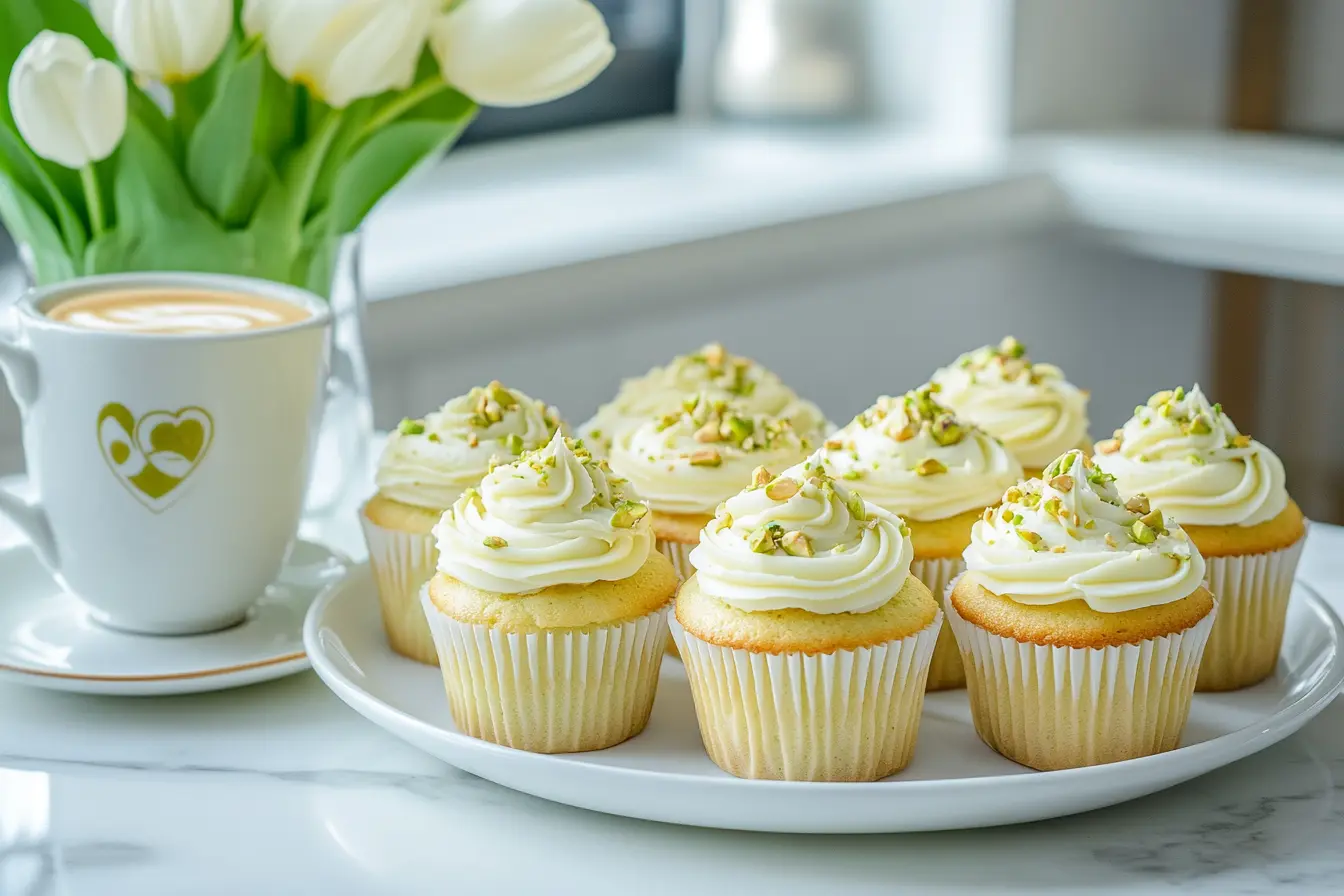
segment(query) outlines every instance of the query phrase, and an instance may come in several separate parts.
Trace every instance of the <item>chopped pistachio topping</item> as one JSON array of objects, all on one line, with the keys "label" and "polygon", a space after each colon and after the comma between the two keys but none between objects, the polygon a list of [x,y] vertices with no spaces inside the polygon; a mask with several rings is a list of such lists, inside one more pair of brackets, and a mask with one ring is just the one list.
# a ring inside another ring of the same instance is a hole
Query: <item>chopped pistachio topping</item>
[{"label": "chopped pistachio topping", "polygon": [[397,431],[404,435],[419,435],[425,433],[425,427],[423,421],[405,418],[398,424]]},{"label": "chopped pistachio topping", "polygon": [[866,521],[868,517],[864,499],[856,492],[849,492],[845,500],[846,506],[853,518],[859,521]]},{"label": "chopped pistachio topping", "polygon": [[770,526],[763,526],[755,529],[748,535],[747,542],[750,549],[756,553],[771,553],[776,547],[775,536]]},{"label": "chopped pistachio topping", "polygon": [[1118,544],[1111,533],[1107,532],[1104,536],[1105,543],[1112,549],[1118,549]]},{"label": "chopped pistachio topping", "polygon": [[719,467],[722,463],[722,456],[716,449],[703,449],[694,452],[689,455],[689,462],[691,466],[712,467]]},{"label": "chopped pistachio topping", "polygon": [[1124,505],[1125,509],[1133,513],[1141,515],[1149,513],[1151,509],[1149,499],[1144,494],[1137,494],[1130,498]]},{"label": "chopped pistachio topping", "polygon": [[1097,443],[1095,447],[1097,452],[1104,455],[1112,454],[1119,451],[1122,443],[1119,438],[1115,438],[1108,440],[1104,440]]},{"label": "chopped pistachio topping", "polygon": [[914,469],[919,476],[928,476],[946,473],[948,469],[945,464],[935,458],[926,458],[919,463]]},{"label": "chopped pistachio topping", "polygon": [[778,477],[765,486],[765,495],[773,501],[785,501],[793,497],[799,492],[801,485],[797,480],[786,477]]},{"label": "chopped pistachio topping", "polygon": [[1140,519],[1134,521],[1127,531],[1130,540],[1137,544],[1146,545],[1155,543],[1158,533]]},{"label": "chopped pistachio topping", "polygon": [[1068,493],[1074,487],[1074,481],[1073,477],[1067,474],[1062,474],[1049,480],[1049,486],[1062,493]]},{"label": "chopped pistachio topping", "polygon": [[631,528],[649,513],[648,507],[643,503],[626,500],[617,505],[611,520],[611,525],[616,528]]},{"label": "chopped pistachio topping", "polygon": [[768,469],[763,466],[757,466],[752,473],[752,487],[759,487],[764,486],[773,480],[774,476]]},{"label": "chopped pistachio topping", "polygon": [[1041,550],[1043,545],[1041,535],[1033,531],[1022,529],[1015,529],[1016,533],[1020,539],[1029,545],[1034,550]]},{"label": "chopped pistachio topping", "polygon": [[501,537],[497,536],[488,536],[483,539],[483,545],[488,548],[495,549],[501,549],[508,546],[507,541]]},{"label": "chopped pistachio topping", "polygon": [[779,547],[791,556],[810,557],[815,556],[811,541],[806,534],[800,531],[789,531],[779,541]]}]

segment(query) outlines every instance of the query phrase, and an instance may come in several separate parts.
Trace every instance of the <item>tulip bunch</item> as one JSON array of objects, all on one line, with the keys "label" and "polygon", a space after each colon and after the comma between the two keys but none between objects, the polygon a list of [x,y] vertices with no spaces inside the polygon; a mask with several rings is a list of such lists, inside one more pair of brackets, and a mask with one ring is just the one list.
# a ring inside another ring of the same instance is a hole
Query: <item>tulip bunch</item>
[{"label": "tulip bunch", "polygon": [[0,72],[8,65],[8,89],[0,104],[0,218],[24,249],[39,282],[130,270],[185,270],[243,274],[293,283],[327,294],[339,239],[354,230],[382,197],[421,163],[441,156],[471,121],[480,105],[507,106],[543,103],[580,89],[604,70],[614,53],[602,15],[586,0],[91,0],[3,0],[0,4]]}]

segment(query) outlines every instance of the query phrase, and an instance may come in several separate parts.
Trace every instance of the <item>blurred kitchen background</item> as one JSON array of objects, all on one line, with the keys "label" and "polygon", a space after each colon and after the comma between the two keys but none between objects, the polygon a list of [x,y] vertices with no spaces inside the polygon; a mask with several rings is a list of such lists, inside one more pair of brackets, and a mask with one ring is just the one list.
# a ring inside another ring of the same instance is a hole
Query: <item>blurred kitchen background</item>
[{"label": "blurred kitchen background", "polygon": [[[598,0],[618,46],[616,62],[589,88],[552,106],[485,112],[450,159],[389,199],[364,233],[371,359],[380,425],[423,412],[476,383],[496,377],[553,402],[576,424],[613,393],[619,380],[713,339],[760,359],[841,422],[879,395],[909,389],[959,352],[1013,333],[1092,393],[1093,436],[1105,437],[1153,390],[1197,381],[1223,402],[1240,426],[1276,448],[1288,466],[1290,488],[1311,517],[1344,522],[1344,254],[1344,1],[1330,0]],[[0,406],[0,473],[20,468],[19,428],[11,405]]]}]

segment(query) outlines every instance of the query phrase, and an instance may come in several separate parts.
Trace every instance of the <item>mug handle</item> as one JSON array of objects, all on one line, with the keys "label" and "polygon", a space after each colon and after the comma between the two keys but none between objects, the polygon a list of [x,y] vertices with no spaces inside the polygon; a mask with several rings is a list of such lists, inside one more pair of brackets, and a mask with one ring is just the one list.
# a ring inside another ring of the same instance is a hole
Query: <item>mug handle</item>
[{"label": "mug handle", "polygon": [[[55,540],[47,515],[38,503],[30,503],[0,487],[0,513],[7,517],[30,541],[40,561],[54,573],[59,569],[59,561]],[[20,344],[12,331],[0,330],[0,367],[6,375],[10,391],[18,404],[21,417],[26,417],[38,394],[38,371],[35,359],[31,352]]]}]

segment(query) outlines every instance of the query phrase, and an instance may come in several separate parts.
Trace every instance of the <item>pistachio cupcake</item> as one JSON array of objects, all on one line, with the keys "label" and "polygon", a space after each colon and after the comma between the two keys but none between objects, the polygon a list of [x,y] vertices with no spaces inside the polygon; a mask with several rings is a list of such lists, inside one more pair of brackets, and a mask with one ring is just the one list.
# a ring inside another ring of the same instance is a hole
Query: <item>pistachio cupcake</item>
[{"label": "pistachio cupcake", "polygon": [[[999,440],[975,426],[959,422],[951,412],[936,401],[937,385],[926,385],[899,398],[883,397],[825,442],[822,455],[828,465],[867,500],[907,521],[914,550],[911,572],[925,584],[941,603],[949,582],[965,569],[961,554],[970,544],[972,528],[986,507],[997,503],[1004,490],[1022,478],[1022,467]],[[928,690],[964,687],[966,680],[960,653],[949,625],[940,630],[927,682]]]},{"label": "pistachio cupcake", "polygon": [[936,371],[930,381],[941,388],[940,400],[962,419],[975,424],[1002,441],[1024,467],[1028,476],[1039,476],[1042,468],[1063,452],[1078,447],[1090,453],[1087,410],[1088,394],[1067,381],[1058,366],[1032,362],[1023,343],[1008,335],[996,346],[985,346],[962,355],[951,365]]},{"label": "pistachio cupcake", "polygon": [[1197,385],[1187,393],[1182,388],[1155,393],[1111,439],[1097,444],[1097,465],[1115,477],[1122,496],[1145,494],[1140,510],[1150,506],[1178,519],[1207,561],[1209,586],[1219,602],[1219,611],[1199,673],[1197,690],[1229,690],[1255,684],[1272,674],[1279,655],[1294,576],[1305,540],[1306,528],[1303,515],[1286,491],[1283,463],[1268,447],[1240,433],[1219,405],[1210,403]]},{"label": "pistachio cupcake", "polygon": [[652,522],[659,550],[668,556],[682,579],[693,572],[687,558],[719,504],[740,491],[758,465],[781,469],[800,463],[818,447],[823,436],[815,418],[804,414],[800,428],[789,418],[751,412],[745,402],[714,397],[710,391],[687,397],[677,410],[622,431],[611,445],[610,464],[618,475],[627,478],[653,511]]},{"label": "pistachio cupcake", "polygon": [[946,600],[947,616],[963,653],[974,725],[983,742],[1009,759],[1038,770],[1058,769],[1110,763],[1175,749],[1183,732],[1200,662],[1215,616],[1214,598],[1204,586],[1205,563],[1189,536],[1159,511],[1142,514],[1122,501],[1110,475],[1096,467],[1081,451],[1074,449],[1047,466],[1043,479],[1032,479],[1007,490],[1000,508],[990,508],[975,526],[965,556],[968,571],[956,580]]},{"label": "pistachio cupcake", "polygon": [[678,581],[668,559],[656,551],[646,505],[585,448],[557,433],[548,445],[488,474],[476,489],[466,491],[433,529],[439,546],[438,571],[423,589],[422,603],[436,646],[454,721],[462,732],[497,744],[544,754],[604,749],[635,736],[645,727],[653,704],[667,631],[666,615]]},{"label": "pistachio cupcake", "polygon": [[679,412],[687,395],[707,392],[712,398],[736,401],[743,412],[789,418],[800,431],[826,427],[824,416],[816,405],[802,399],[775,374],[751,359],[730,354],[721,344],[713,343],[695,353],[676,357],[666,366],[653,368],[643,376],[623,381],[615,398],[599,408],[595,416],[578,430],[593,451],[605,457],[619,432],[667,414]]},{"label": "pistachio cupcake", "polygon": [[821,465],[808,462],[776,477],[760,469],[751,487],[728,500],[704,530],[690,560],[697,571],[679,589],[672,629],[685,664],[704,745],[711,759],[728,773],[747,778],[804,781],[872,781],[900,771],[911,759],[917,735],[928,668],[942,616],[928,588],[909,573],[913,550],[904,523],[835,482]]},{"label": "pistachio cupcake", "polygon": [[421,420],[403,420],[383,449],[376,475],[377,493],[361,508],[360,521],[368,548],[387,637],[395,652],[433,666],[438,661],[420,603],[419,590],[435,571],[438,553],[430,530],[466,489],[479,484],[493,460],[510,459],[546,444],[562,424],[554,408],[495,382],[453,399]]}]

